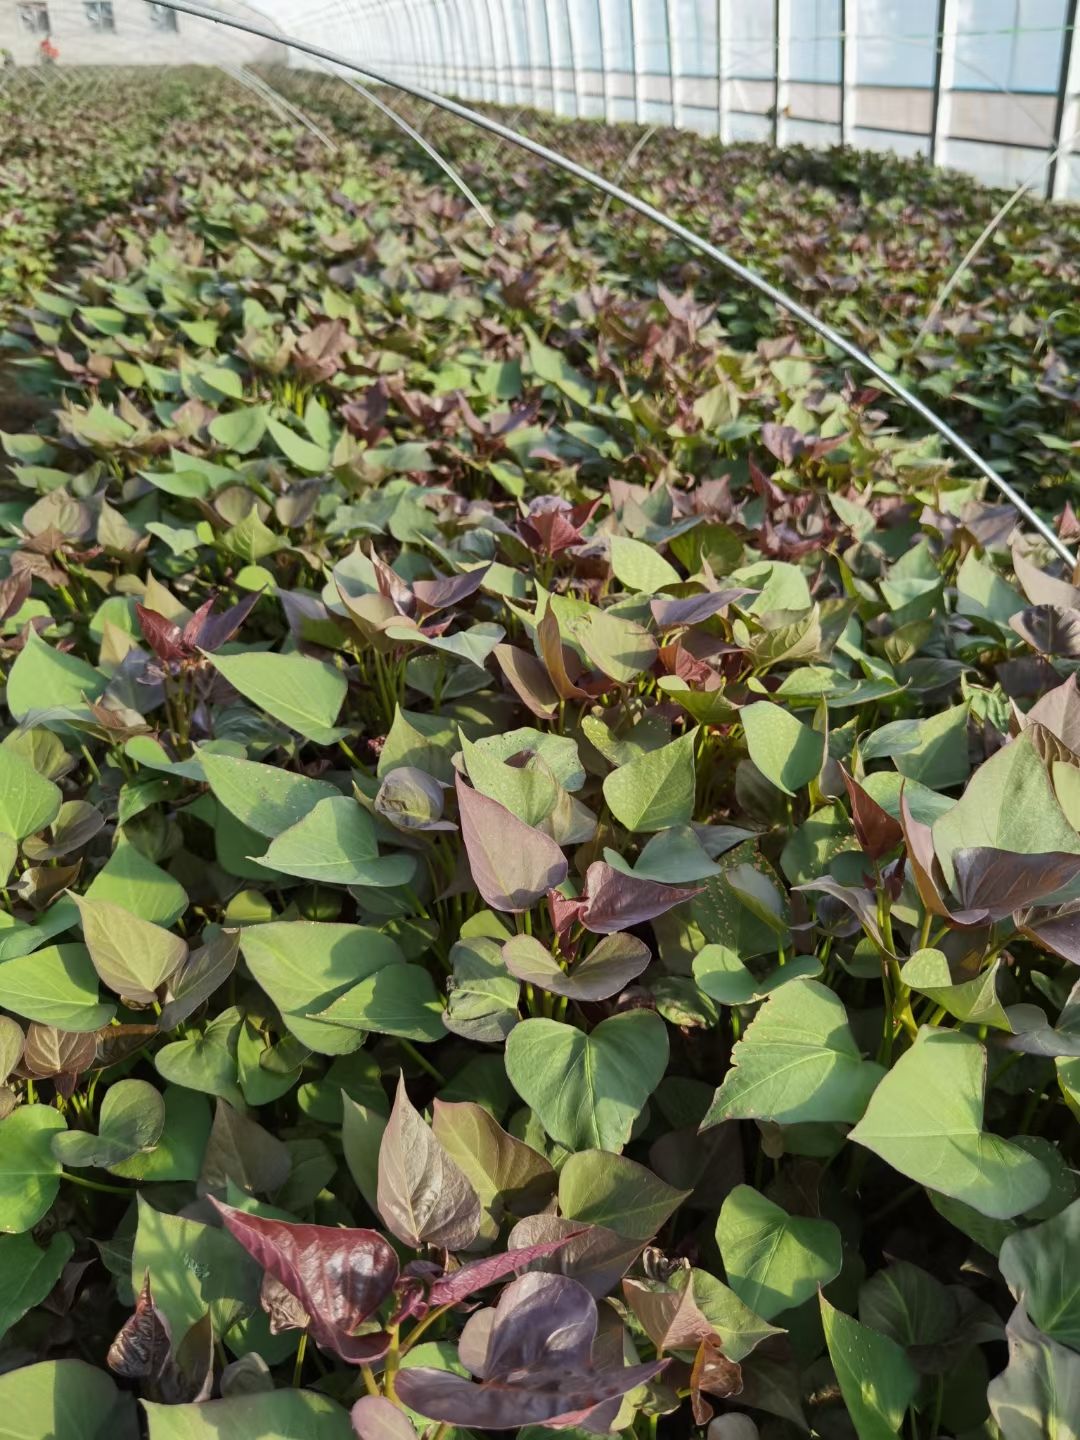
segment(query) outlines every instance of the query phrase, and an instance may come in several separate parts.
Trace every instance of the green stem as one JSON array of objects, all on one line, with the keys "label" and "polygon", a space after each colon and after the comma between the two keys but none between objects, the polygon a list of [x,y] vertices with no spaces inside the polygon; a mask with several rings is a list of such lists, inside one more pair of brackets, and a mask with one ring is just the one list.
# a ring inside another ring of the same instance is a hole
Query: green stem
[{"label": "green stem", "polygon": [[931,911],[927,910],[924,915],[919,935],[918,945],[917,949],[924,949],[928,947],[929,939],[933,921],[933,915]]},{"label": "green stem", "polygon": [[303,1368],[307,1348],[308,1338],[308,1331],[303,1331],[300,1337],[294,1367],[292,1382],[292,1388],[300,1388]]},{"label": "green stem", "polygon": [[135,1193],[130,1189],[91,1180],[62,1169],[61,1178],[81,1187],[98,1192],[121,1195],[130,1198]]},{"label": "green stem", "polygon": [[451,1309],[453,1305],[447,1304],[432,1309],[413,1329],[400,1348],[399,1354],[403,1356],[408,1353],[425,1331]]},{"label": "green stem", "polygon": [[441,1086],[445,1086],[447,1082],[445,1078],[437,1068],[429,1061],[422,1054],[411,1042],[401,1037],[397,1037],[399,1045],[410,1058],[435,1080]]}]

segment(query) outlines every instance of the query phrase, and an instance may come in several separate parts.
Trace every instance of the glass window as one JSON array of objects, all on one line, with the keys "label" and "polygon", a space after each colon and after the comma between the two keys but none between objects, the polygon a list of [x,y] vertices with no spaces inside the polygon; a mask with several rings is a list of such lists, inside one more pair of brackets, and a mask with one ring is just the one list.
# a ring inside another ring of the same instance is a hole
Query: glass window
[{"label": "glass window", "polygon": [[178,32],[178,17],[176,12],[161,4],[151,3],[149,7],[151,22],[155,29],[165,32]]},{"label": "glass window", "polygon": [[91,28],[100,31],[115,31],[115,24],[112,0],[84,0],[84,8],[87,21]]},{"label": "glass window", "polygon": [[19,18],[22,28],[32,34],[48,35],[51,29],[48,8],[45,3],[21,3],[18,7]]}]

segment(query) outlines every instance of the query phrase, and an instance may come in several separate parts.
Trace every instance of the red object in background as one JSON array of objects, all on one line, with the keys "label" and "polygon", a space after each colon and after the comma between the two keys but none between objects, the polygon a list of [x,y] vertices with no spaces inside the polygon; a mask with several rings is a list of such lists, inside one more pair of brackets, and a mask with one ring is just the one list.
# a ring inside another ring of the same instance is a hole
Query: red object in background
[{"label": "red object in background", "polygon": [[46,37],[41,43],[40,47],[40,54],[44,60],[51,63],[57,61],[60,53],[58,48],[52,41],[50,37]]}]

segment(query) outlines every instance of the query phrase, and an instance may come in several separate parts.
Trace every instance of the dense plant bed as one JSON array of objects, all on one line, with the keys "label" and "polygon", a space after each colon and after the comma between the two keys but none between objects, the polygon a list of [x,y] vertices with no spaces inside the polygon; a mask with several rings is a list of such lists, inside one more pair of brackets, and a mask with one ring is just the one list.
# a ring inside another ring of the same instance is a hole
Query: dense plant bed
[{"label": "dense plant bed", "polygon": [[[223,80],[190,74],[155,163],[165,183],[71,235],[47,285],[13,289],[0,348],[5,381],[48,412],[36,431],[4,431],[0,621],[6,708],[0,778],[0,1432],[30,1440],[284,1436],[408,1440],[504,1429],[682,1435],[713,1422],[713,1437],[977,1437],[1071,1435],[1080,1405],[1080,1305],[1075,1113],[1080,1101],[1080,703],[1080,588],[1015,519],[861,385],[743,298],[685,286],[697,269],[615,221],[591,247],[565,229],[555,188],[489,233],[461,198],[410,165],[380,128],[369,138],[332,118],[335,151],[301,128],[278,127]],[[1047,312],[1043,345],[1064,356],[1075,339]],[[1032,406],[1054,406],[1041,381],[1019,379]]]}]

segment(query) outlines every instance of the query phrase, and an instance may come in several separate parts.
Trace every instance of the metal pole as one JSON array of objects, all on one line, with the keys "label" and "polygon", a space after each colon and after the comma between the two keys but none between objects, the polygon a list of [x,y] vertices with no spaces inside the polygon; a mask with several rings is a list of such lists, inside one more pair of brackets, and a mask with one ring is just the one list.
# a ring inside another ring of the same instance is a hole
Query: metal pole
[{"label": "metal pole", "polygon": [[840,49],[839,53],[840,67],[840,143],[842,148],[847,142],[847,0],[839,0],[839,9]]},{"label": "metal pole", "polygon": [[716,87],[717,138],[723,143],[723,96],[724,92],[723,81],[723,0],[716,0],[715,11],[716,35]]},{"label": "metal pole", "polygon": [[772,14],[773,20],[773,95],[772,118],[772,145],[777,147],[779,139],[780,81],[780,0],[773,0]]},{"label": "metal pole", "polygon": [[642,124],[642,108],[641,79],[637,37],[638,29],[636,21],[636,0],[627,0],[629,17],[631,60],[633,75],[634,109],[635,124]]},{"label": "metal pole", "polygon": [[676,58],[673,47],[672,39],[671,0],[664,0],[665,43],[666,43],[672,124],[677,127],[680,119],[678,106],[676,98],[678,83],[676,71]]},{"label": "metal pole", "polygon": [[[517,133],[491,117],[413,84],[400,83],[397,88],[508,141],[623,204],[667,231],[775,304],[849,358],[926,422],[961,456],[978,470],[1019,512],[1069,566],[1077,565],[1071,551],[1013,487],[930,407],[855,344],[800,303],[723,250],[637,196],[618,187],[600,175],[525,134]],[[192,0],[159,0],[166,8],[218,23],[346,68],[381,84],[391,83],[384,75],[303,40],[242,19],[223,15]]]},{"label": "metal pole", "polygon": [[552,43],[552,34],[550,17],[547,0],[539,0],[542,15],[544,20],[547,55],[548,78],[551,101],[552,111],[557,113],[557,89],[555,79],[555,58]]},{"label": "metal pole", "polygon": [[930,160],[932,164],[938,164],[939,142],[939,130],[946,17],[947,17],[948,0],[938,0],[935,40],[935,57],[930,134]]},{"label": "metal pole", "polygon": [[572,0],[564,0],[564,7],[566,16],[568,41],[574,84],[575,106],[575,118],[581,118],[582,112],[582,92],[581,79],[574,36],[572,9]]},{"label": "metal pole", "polygon": [[596,10],[599,34],[600,55],[605,123],[611,124],[612,120],[612,114],[611,97],[609,93],[606,36],[603,0],[596,0]]},{"label": "metal pole", "polygon": [[[1054,121],[1055,151],[1060,151],[1065,141],[1065,120],[1068,98],[1068,89],[1071,76],[1071,63],[1074,47],[1078,8],[1078,0],[1069,0],[1062,38],[1062,54]],[[1059,156],[1056,152],[1049,166],[1047,180],[1047,198],[1054,199]]]}]

